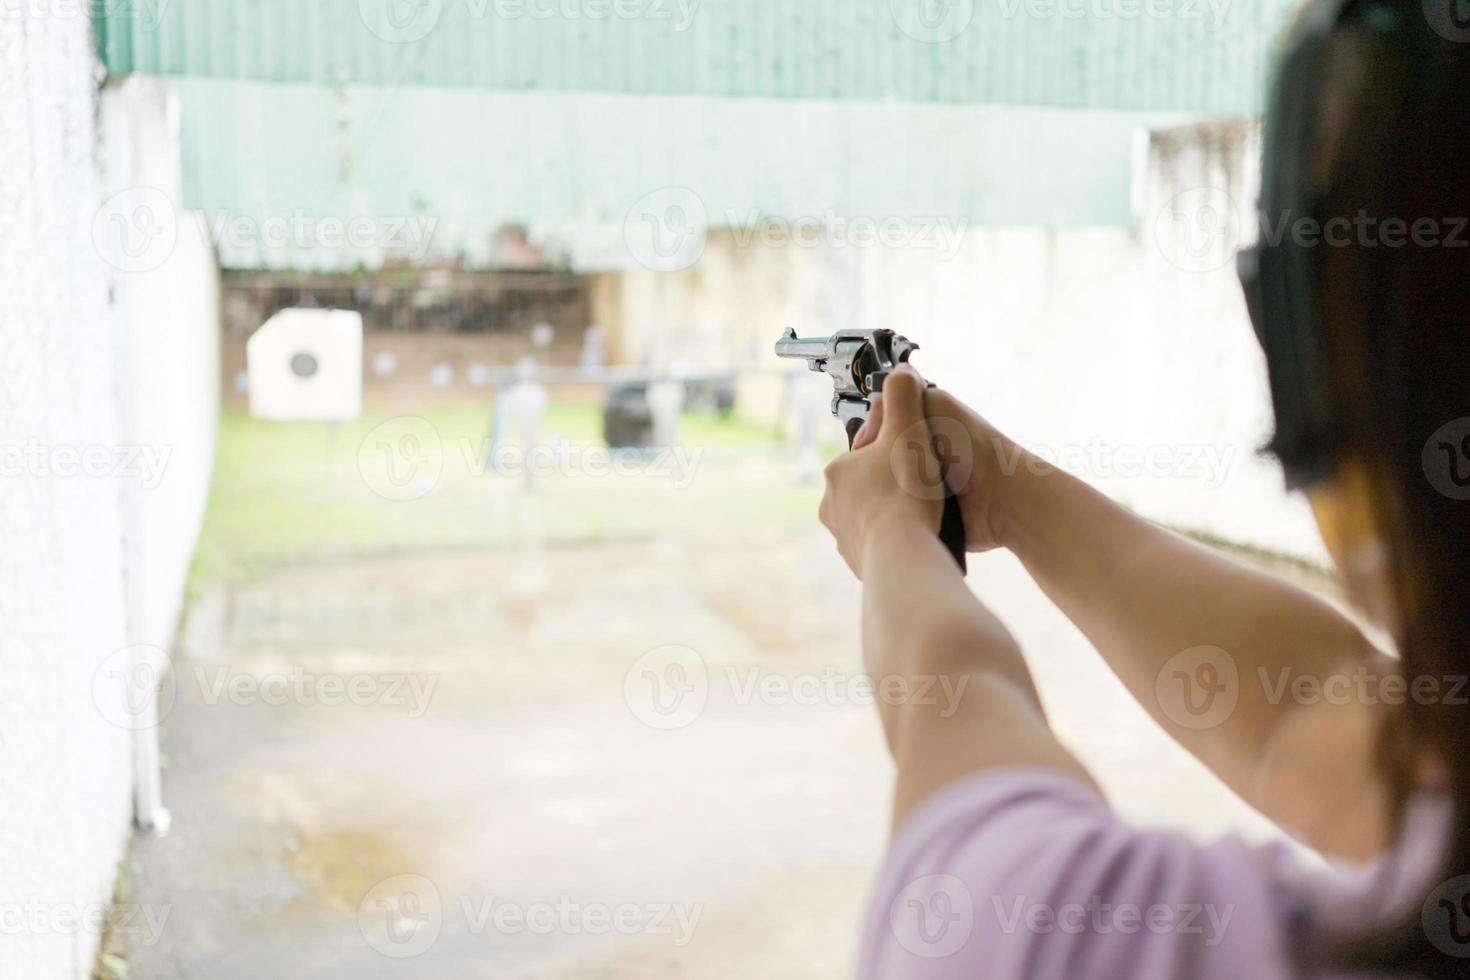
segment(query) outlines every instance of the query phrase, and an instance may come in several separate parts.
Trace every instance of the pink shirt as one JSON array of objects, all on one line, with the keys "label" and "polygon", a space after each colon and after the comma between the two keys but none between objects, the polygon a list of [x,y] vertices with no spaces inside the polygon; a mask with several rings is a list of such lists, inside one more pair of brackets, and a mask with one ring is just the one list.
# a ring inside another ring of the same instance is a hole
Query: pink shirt
[{"label": "pink shirt", "polygon": [[[1274,980],[1278,978],[1346,978],[1355,975],[1329,966],[1327,955],[1337,942],[1420,909],[1437,879],[1449,811],[1447,799],[1420,797],[1406,813],[1404,842],[1397,850],[1366,865],[1335,868],[1307,865],[1289,844],[1250,845],[1231,837],[1204,845],[1176,832],[1138,829],[1120,821],[1097,793],[1075,780],[1039,770],[1011,769],[978,773],[945,788],[913,813],[896,835],[872,898],[859,957],[859,978],[920,980]],[[1437,941],[1453,942],[1447,926]],[[1469,939],[1459,955],[1470,955]]]}]

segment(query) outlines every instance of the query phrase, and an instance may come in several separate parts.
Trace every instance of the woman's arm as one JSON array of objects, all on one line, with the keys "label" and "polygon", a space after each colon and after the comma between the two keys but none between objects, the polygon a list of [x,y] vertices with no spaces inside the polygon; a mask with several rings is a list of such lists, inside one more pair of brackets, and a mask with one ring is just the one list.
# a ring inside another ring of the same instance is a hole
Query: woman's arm
[{"label": "woman's arm", "polygon": [[[1361,669],[1369,679],[1394,671],[1393,661],[1374,650],[1356,626],[1321,599],[1276,577],[1251,569],[1137,517],[1078,479],[1029,455],[946,393],[930,391],[927,413],[959,420],[973,437],[974,472],[961,494],[969,539],[1013,551],[1049,597],[1085,634],[1141,705],[1175,738],[1253,805],[1329,850],[1359,853],[1375,849],[1356,832],[1377,822],[1364,819],[1363,808],[1379,813],[1383,788],[1373,769],[1372,744],[1382,707],[1354,694],[1358,686],[1337,686],[1348,695],[1329,699],[1313,686],[1294,688],[1303,676],[1318,684]],[[1296,691],[1320,692],[1304,699]]]},{"label": "woman's arm", "polygon": [[897,828],[918,805],[942,787],[973,772],[992,767],[1023,766],[1057,771],[1093,785],[1090,775],[1053,737],[1018,645],[1006,628],[970,591],[932,527],[893,524],[868,538],[863,557],[864,579],[862,625],[865,665],[879,692],[885,682],[915,695],[891,704],[877,698],[887,740],[897,768],[893,823]]},{"label": "woman's arm", "polygon": [[972,772],[996,766],[1026,766],[1057,771],[1091,784],[1090,775],[1052,736],[1017,644],[1002,624],[974,597],[937,535],[941,504],[916,478],[920,456],[932,453],[923,402],[923,382],[908,368],[887,379],[881,409],[855,443],[855,449],[827,467],[828,484],[821,514],[849,565],[863,581],[862,625],[865,666],[873,682],[885,735],[897,765],[894,823],[898,827],[915,806],[946,784]]}]

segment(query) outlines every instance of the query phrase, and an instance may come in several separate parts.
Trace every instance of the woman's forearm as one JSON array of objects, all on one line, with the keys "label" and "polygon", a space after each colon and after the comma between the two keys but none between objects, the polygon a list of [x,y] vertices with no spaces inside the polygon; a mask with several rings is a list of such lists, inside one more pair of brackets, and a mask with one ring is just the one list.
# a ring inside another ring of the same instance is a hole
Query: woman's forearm
[{"label": "woman's forearm", "polygon": [[864,655],[888,743],[898,768],[894,813],[895,827],[920,802],[952,780],[986,768],[1021,765],[1053,769],[1090,783],[1092,778],[1056,741],[1047,724],[1032,680],[1015,640],[994,615],[972,593],[932,529],[918,525],[888,527],[869,536],[863,560],[864,578],[862,613]]},{"label": "woman's forearm", "polygon": [[869,536],[864,562],[865,570],[862,609],[862,630],[866,664],[877,680],[900,672],[932,674],[990,670],[1019,682],[1034,696],[1034,687],[1014,639],[1000,621],[975,597],[937,536],[925,527],[890,526]]},{"label": "woman's forearm", "polygon": [[1260,767],[1272,737],[1294,705],[1280,679],[1308,675],[1322,680],[1372,656],[1373,650],[1356,626],[1319,598],[1281,579],[1249,568],[1137,517],[1073,476],[1024,457],[997,485],[990,519],[999,544],[1012,550],[1047,594],[1086,635],[1133,694],[1160,724],[1246,798],[1259,804]]}]

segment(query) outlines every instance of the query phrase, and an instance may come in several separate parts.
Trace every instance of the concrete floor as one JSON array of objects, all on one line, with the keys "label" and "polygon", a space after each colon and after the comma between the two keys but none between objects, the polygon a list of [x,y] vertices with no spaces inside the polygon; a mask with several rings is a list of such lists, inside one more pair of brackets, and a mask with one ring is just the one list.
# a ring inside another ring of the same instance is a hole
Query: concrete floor
[{"label": "concrete floor", "polygon": [[[127,949],[132,980],[315,980],[319,978],[835,978],[851,973],[859,916],[885,841],[890,771],[873,711],[841,683],[859,669],[855,616],[859,591],[819,528],[770,528],[727,540],[667,539],[540,551],[434,554],[300,567],[208,595],[192,607],[176,664],[178,698],[164,725],[166,793],[176,821],[169,837],[138,840],[129,863],[130,901],[169,912],[161,938]],[[1261,836],[1270,830],[1152,726],[1009,556],[995,554],[974,560],[970,582],[1022,638],[1057,726],[1130,817]],[[650,675],[685,681],[666,654],[682,667],[706,670],[709,700],[697,717],[659,715],[639,692]],[[784,682],[823,678],[822,696],[786,698]],[[262,703],[255,681],[289,681],[286,703]],[[332,704],[331,678],[362,685],[357,704]],[[750,697],[751,681],[773,684],[776,695]]]}]

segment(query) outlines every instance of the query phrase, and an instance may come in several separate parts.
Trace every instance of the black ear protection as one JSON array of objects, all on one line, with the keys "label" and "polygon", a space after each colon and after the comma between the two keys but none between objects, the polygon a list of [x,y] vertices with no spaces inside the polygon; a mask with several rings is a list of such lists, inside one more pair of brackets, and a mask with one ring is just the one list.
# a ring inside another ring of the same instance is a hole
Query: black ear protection
[{"label": "black ear protection", "polygon": [[1315,239],[1292,234],[1302,221],[1322,229],[1325,190],[1313,178],[1313,155],[1320,152],[1316,139],[1321,117],[1320,93],[1327,43],[1340,24],[1370,7],[1392,11],[1392,17],[1372,16],[1371,23],[1384,28],[1402,25],[1401,12],[1388,0],[1339,0],[1310,5],[1291,33],[1274,76],[1263,126],[1263,154],[1259,205],[1260,241],[1238,254],[1238,270],[1254,328],[1267,359],[1277,429],[1267,449],[1281,461],[1289,488],[1300,488],[1330,474],[1341,439],[1328,401],[1322,352]]}]

